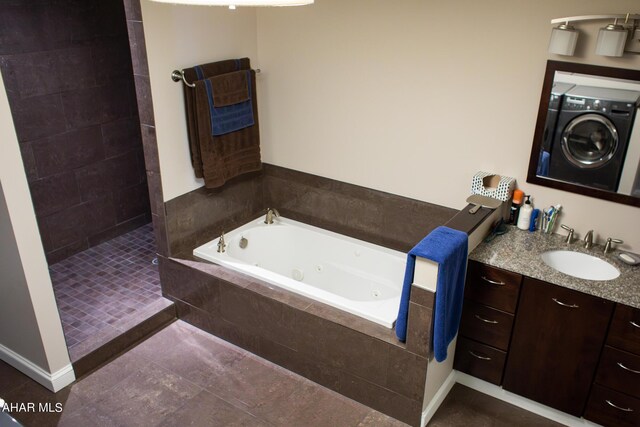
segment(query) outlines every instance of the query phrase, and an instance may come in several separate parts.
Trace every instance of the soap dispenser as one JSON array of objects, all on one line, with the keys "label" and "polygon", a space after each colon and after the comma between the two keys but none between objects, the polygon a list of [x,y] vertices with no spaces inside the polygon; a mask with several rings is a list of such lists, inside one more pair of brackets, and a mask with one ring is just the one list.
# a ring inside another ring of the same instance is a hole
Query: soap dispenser
[{"label": "soap dispenser", "polygon": [[517,227],[522,230],[528,230],[530,226],[530,222],[533,209],[533,206],[530,200],[531,195],[525,195],[526,200],[524,204],[520,210],[517,223]]}]

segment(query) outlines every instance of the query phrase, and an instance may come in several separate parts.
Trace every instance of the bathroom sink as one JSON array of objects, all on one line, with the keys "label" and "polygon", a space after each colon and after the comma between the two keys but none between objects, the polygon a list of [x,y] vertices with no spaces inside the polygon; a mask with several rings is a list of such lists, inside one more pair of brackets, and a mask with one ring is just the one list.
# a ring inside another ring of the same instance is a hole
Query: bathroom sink
[{"label": "bathroom sink", "polygon": [[543,262],[556,270],[568,275],[583,279],[605,281],[617,278],[620,274],[618,269],[604,260],[584,253],[566,250],[554,250],[545,252],[541,255]]}]

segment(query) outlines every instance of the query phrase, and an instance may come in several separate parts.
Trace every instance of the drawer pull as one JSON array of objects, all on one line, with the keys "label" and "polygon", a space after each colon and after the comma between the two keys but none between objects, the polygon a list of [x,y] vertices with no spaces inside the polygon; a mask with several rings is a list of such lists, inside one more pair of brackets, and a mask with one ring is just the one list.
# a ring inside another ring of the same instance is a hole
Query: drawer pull
[{"label": "drawer pull", "polygon": [[481,321],[487,323],[493,324],[497,324],[500,322],[493,320],[488,320],[481,317],[480,315],[476,314],[475,317],[476,318]]},{"label": "drawer pull", "polygon": [[483,360],[489,361],[492,360],[491,357],[481,356],[470,350],[468,352],[474,357],[478,359]]},{"label": "drawer pull", "polygon": [[633,412],[633,409],[629,408],[623,408],[616,405],[609,400],[605,400],[606,403],[612,407],[619,410],[626,412]]},{"label": "drawer pull", "polygon": [[481,276],[481,279],[491,284],[499,286],[504,286],[507,284],[504,282],[498,281],[494,281],[490,279],[489,279],[485,276]]},{"label": "drawer pull", "polygon": [[640,371],[629,368],[623,365],[622,363],[618,362],[617,365],[621,368],[628,371],[633,373],[636,374],[640,374]]},{"label": "drawer pull", "polygon": [[640,328],[640,324],[635,323],[634,321],[630,321],[630,323],[633,327]]},{"label": "drawer pull", "polygon": [[565,307],[572,308],[579,308],[579,306],[574,304],[570,304],[564,303],[560,301],[555,298],[552,298],[553,301],[558,304]]}]

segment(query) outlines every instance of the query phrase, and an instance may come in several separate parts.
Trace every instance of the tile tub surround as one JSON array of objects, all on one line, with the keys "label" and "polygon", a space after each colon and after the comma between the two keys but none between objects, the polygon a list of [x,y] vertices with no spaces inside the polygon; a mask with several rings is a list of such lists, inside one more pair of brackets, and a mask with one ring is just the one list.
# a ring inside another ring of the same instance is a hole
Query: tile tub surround
[{"label": "tile tub surround", "polygon": [[[613,252],[605,256],[602,245],[595,245],[589,250],[584,249],[583,243],[579,240],[568,246],[565,242],[566,237],[556,234],[548,235],[538,231],[531,233],[509,225],[509,232],[504,235],[496,237],[492,242],[479,245],[470,255],[470,259],[557,285],[640,309],[640,268],[627,265],[617,259],[615,255],[618,251]],[[594,281],[581,279],[561,273],[545,264],[541,258],[541,254],[550,250],[569,250],[584,253],[601,258],[614,265],[621,273],[618,278],[607,281]]]},{"label": "tile tub surround", "polygon": [[136,108],[132,66],[128,46],[124,8],[121,0],[79,2],[70,0],[56,1],[4,2],[0,6],[0,64],[9,98],[13,117],[47,258],[52,263],[142,225],[151,219],[150,215],[141,138]]},{"label": "tile tub surround", "polygon": [[216,192],[201,188],[166,202],[167,228],[171,256],[185,257],[196,247],[219,236],[222,231],[233,229],[264,213],[269,207],[278,209],[283,216],[318,227],[400,251],[406,252],[433,229],[451,219],[459,211],[432,204],[269,164],[264,164],[262,172],[238,178]]},{"label": "tile tub surround", "polygon": [[[269,285],[263,282],[213,264],[195,261],[161,258],[161,272],[164,295],[175,301],[179,318],[200,328],[381,412],[412,425],[418,425],[421,417],[427,364],[427,357],[408,350],[414,338],[410,335],[406,345],[397,341],[392,330],[309,299]],[[431,303],[417,292],[411,301],[424,312],[414,321],[427,323],[421,325],[410,323],[410,327],[430,328],[430,307],[421,307],[422,303]]]}]

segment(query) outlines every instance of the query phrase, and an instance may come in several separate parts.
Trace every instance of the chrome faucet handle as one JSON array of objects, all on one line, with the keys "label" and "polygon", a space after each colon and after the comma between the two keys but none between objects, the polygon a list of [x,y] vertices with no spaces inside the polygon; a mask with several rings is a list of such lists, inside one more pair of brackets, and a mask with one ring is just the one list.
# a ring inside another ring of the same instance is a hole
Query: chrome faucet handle
[{"label": "chrome faucet handle", "polygon": [[561,228],[562,228],[568,231],[568,236],[567,234],[566,242],[567,244],[571,244],[573,240],[574,236],[574,231],[576,231],[572,228],[563,224],[561,224]]},{"label": "chrome faucet handle", "polygon": [[612,249],[613,251],[613,243],[621,244],[624,243],[622,240],[618,239],[614,239],[610,237],[609,237],[606,242],[604,249],[604,254],[608,254]]},{"label": "chrome faucet handle", "polygon": [[280,216],[279,211],[278,213],[277,209],[272,208],[268,208],[266,212],[265,220],[264,223],[267,224],[273,224],[273,218],[279,218]]},{"label": "chrome faucet handle", "polygon": [[217,245],[217,252],[219,253],[223,253],[225,252],[226,244],[224,236],[224,232],[222,232]]},{"label": "chrome faucet handle", "polygon": [[585,235],[584,240],[584,245],[585,249],[590,249],[593,245],[593,230],[589,230]]}]

